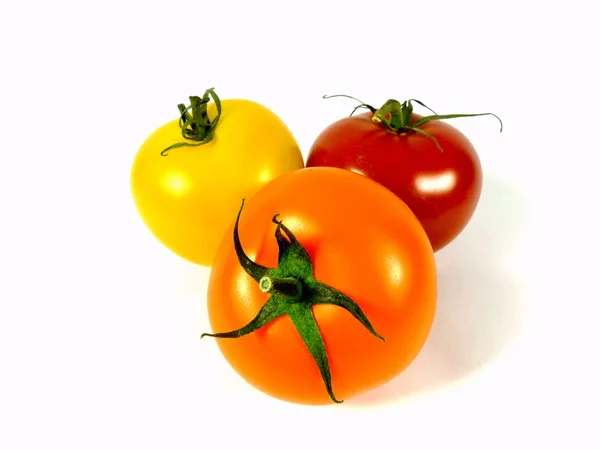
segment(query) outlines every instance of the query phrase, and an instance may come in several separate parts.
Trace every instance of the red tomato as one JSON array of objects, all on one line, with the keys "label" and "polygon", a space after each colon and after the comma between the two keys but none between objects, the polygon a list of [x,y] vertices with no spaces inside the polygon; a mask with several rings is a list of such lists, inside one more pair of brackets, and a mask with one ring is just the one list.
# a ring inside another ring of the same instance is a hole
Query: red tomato
[{"label": "red tomato", "polygon": [[325,404],[346,399],[374,388],[394,378],[411,363],[425,343],[434,318],[437,294],[437,281],[434,255],[424,230],[410,209],[390,191],[368,178],[336,168],[312,168],[293,171],[276,178],[249,198],[220,246],[212,268],[208,290],[208,311],[213,334],[225,358],[242,377],[261,391],[283,400],[306,404]]},{"label": "red tomato", "polygon": [[[369,177],[391,190],[409,206],[423,226],[435,251],[444,247],[464,229],[474,212],[480,197],[482,186],[482,169],[476,150],[466,136],[454,127],[439,120],[431,120],[418,126],[418,131],[409,126],[423,117],[412,113],[412,107],[407,101],[402,105],[391,99],[379,110],[369,107],[372,111],[341,119],[328,127],[318,136],[309,152],[306,167],[328,166],[346,169]],[[390,102],[395,102],[396,111],[385,108]],[[398,106],[410,109],[398,112]],[[480,115],[453,115],[453,117]],[[434,116],[444,118],[452,116]],[[402,116],[394,116],[395,112]]]}]

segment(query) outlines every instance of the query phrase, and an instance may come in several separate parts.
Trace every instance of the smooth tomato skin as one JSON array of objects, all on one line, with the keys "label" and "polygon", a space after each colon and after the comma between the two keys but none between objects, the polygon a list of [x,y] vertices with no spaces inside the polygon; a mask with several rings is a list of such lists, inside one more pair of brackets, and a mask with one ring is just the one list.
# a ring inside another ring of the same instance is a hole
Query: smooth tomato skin
[{"label": "smooth tomato skin", "polygon": [[[403,135],[396,135],[385,130],[382,125],[371,121],[372,113],[368,112],[334,122],[321,133],[314,142],[309,152],[306,163],[306,167],[327,166],[342,168],[362,174],[380,183],[392,191],[408,205],[423,225],[434,250],[438,251],[456,238],[466,226],[476,209],[482,191],[482,170],[480,160],[471,142],[456,128],[442,121],[432,121],[424,124],[419,128],[437,138],[444,152],[439,150],[431,139],[414,132]],[[413,120],[418,120],[421,116],[413,113]]]},{"label": "smooth tomato skin", "polygon": [[[333,389],[337,398],[344,400],[372,389],[394,378],[413,361],[425,342],[433,322],[437,295],[437,282],[434,255],[424,230],[410,209],[390,191],[368,178],[338,168],[311,168],[293,171],[272,181],[247,200],[241,215],[239,229],[241,243],[248,256],[259,264],[269,267],[277,266],[278,247],[274,236],[275,227],[270,218],[275,214],[288,226],[308,252],[312,260],[316,279],[344,292],[361,307],[377,331],[386,339],[384,343],[372,335],[346,310],[333,305],[315,305],[313,311],[325,342],[331,369]],[[291,402],[315,405],[331,403],[318,369],[288,316],[283,316],[251,334],[236,339],[217,339],[218,346],[235,371],[256,388],[276,398]],[[213,332],[235,330],[253,319],[268,297],[242,268],[235,257],[231,226],[218,251],[211,272],[208,290],[208,314]]]},{"label": "smooth tomato skin", "polygon": [[[222,113],[212,141],[199,147],[183,147],[170,150],[167,156],[161,156],[161,151],[174,143],[183,141],[177,120],[170,121],[153,132],[142,144],[134,159],[131,171],[131,190],[136,207],[143,221],[157,239],[173,252],[193,263],[210,266],[224,233],[238,209],[240,198],[250,196],[264,185],[281,174],[304,167],[303,157],[294,137],[282,120],[266,107],[253,101],[241,99],[222,99]],[[208,103],[208,117],[214,119],[216,112],[215,103]]]}]

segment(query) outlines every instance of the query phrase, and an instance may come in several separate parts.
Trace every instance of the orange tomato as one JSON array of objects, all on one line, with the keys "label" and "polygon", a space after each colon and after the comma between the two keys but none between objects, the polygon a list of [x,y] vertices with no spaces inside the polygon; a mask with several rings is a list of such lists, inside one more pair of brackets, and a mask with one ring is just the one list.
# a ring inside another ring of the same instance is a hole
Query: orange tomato
[{"label": "orange tomato", "polygon": [[224,357],[247,382],[267,394],[282,400],[304,404],[325,404],[349,398],[379,386],[394,378],[414,360],[425,342],[434,318],[437,294],[436,270],[433,250],[424,229],[409,208],[389,190],[367,177],[338,168],[318,167],[289,172],[268,183],[246,202],[219,247],[211,272],[208,291],[208,312],[213,334]]}]

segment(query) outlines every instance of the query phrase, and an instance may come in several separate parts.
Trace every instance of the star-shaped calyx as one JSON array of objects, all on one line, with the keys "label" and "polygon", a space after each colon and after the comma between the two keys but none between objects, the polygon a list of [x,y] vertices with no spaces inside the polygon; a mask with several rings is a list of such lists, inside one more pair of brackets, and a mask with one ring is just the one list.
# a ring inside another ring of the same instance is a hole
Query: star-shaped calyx
[{"label": "star-shaped calyx", "polygon": [[240,216],[244,205],[243,200],[235,224],[233,234],[235,251],[239,262],[246,272],[258,283],[261,290],[270,295],[255,317],[248,324],[237,330],[211,334],[206,332],[200,337],[209,336],[220,338],[237,338],[251,333],[280,317],[285,315],[289,316],[318,367],[328,393],[333,402],[342,403],[334,396],[327,352],[323,339],[312,310],[312,305],[325,304],[335,305],[347,310],[375,337],[384,340],[374,329],[367,317],[358,305],[349,297],[337,290],[315,279],[312,262],[308,253],[290,230],[278,218],[278,213],[271,220],[276,224],[275,237],[279,247],[278,266],[274,268],[265,267],[254,262],[245,254],[240,241],[238,230]]},{"label": "star-shaped calyx", "polygon": [[[437,138],[419,128],[422,125],[428,122],[438,120],[489,115],[494,116],[500,123],[500,132],[502,132],[503,124],[500,118],[493,113],[459,114],[451,114],[439,115],[434,111],[422,102],[416,99],[411,99],[401,103],[397,100],[393,99],[388,100],[378,109],[357,99],[354,97],[342,94],[335,95],[326,95],[322,98],[345,97],[356,100],[360,103],[355,107],[350,115],[351,116],[359,109],[369,109],[373,115],[371,120],[376,123],[381,123],[386,130],[394,134],[406,134],[410,132],[415,132],[433,141],[438,149],[442,152],[444,152]],[[413,120],[413,108],[412,101],[424,107],[434,114],[423,117],[417,120]]]}]

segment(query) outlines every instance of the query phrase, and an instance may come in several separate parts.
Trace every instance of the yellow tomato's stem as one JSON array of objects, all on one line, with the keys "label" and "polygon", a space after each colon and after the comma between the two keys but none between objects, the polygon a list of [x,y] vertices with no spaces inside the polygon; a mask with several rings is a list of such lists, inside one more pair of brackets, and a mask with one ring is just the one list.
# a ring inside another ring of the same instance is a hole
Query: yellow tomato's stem
[{"label": "yellow tomato's stem", "polygon": [[[195,143],[185,142],[176,143],[161,151],[161,156],[167,156],[167,152],[172,149],[187,146],[199,146],[210,142],[214,136],[214,132],[220,118],[221,112],[221,103],[219,98],[215,92],[213,87],[206,90],[202,98],[195,96],[190,96],[190,106],[186,107],[183,103],[178,105],[180,116],[179,125],[182,131],[182,135],[184,139],[195,141]],[[209,120],[207,108],[211,96],[214,100],[217,110],[217,115],[213,121]]]}]

